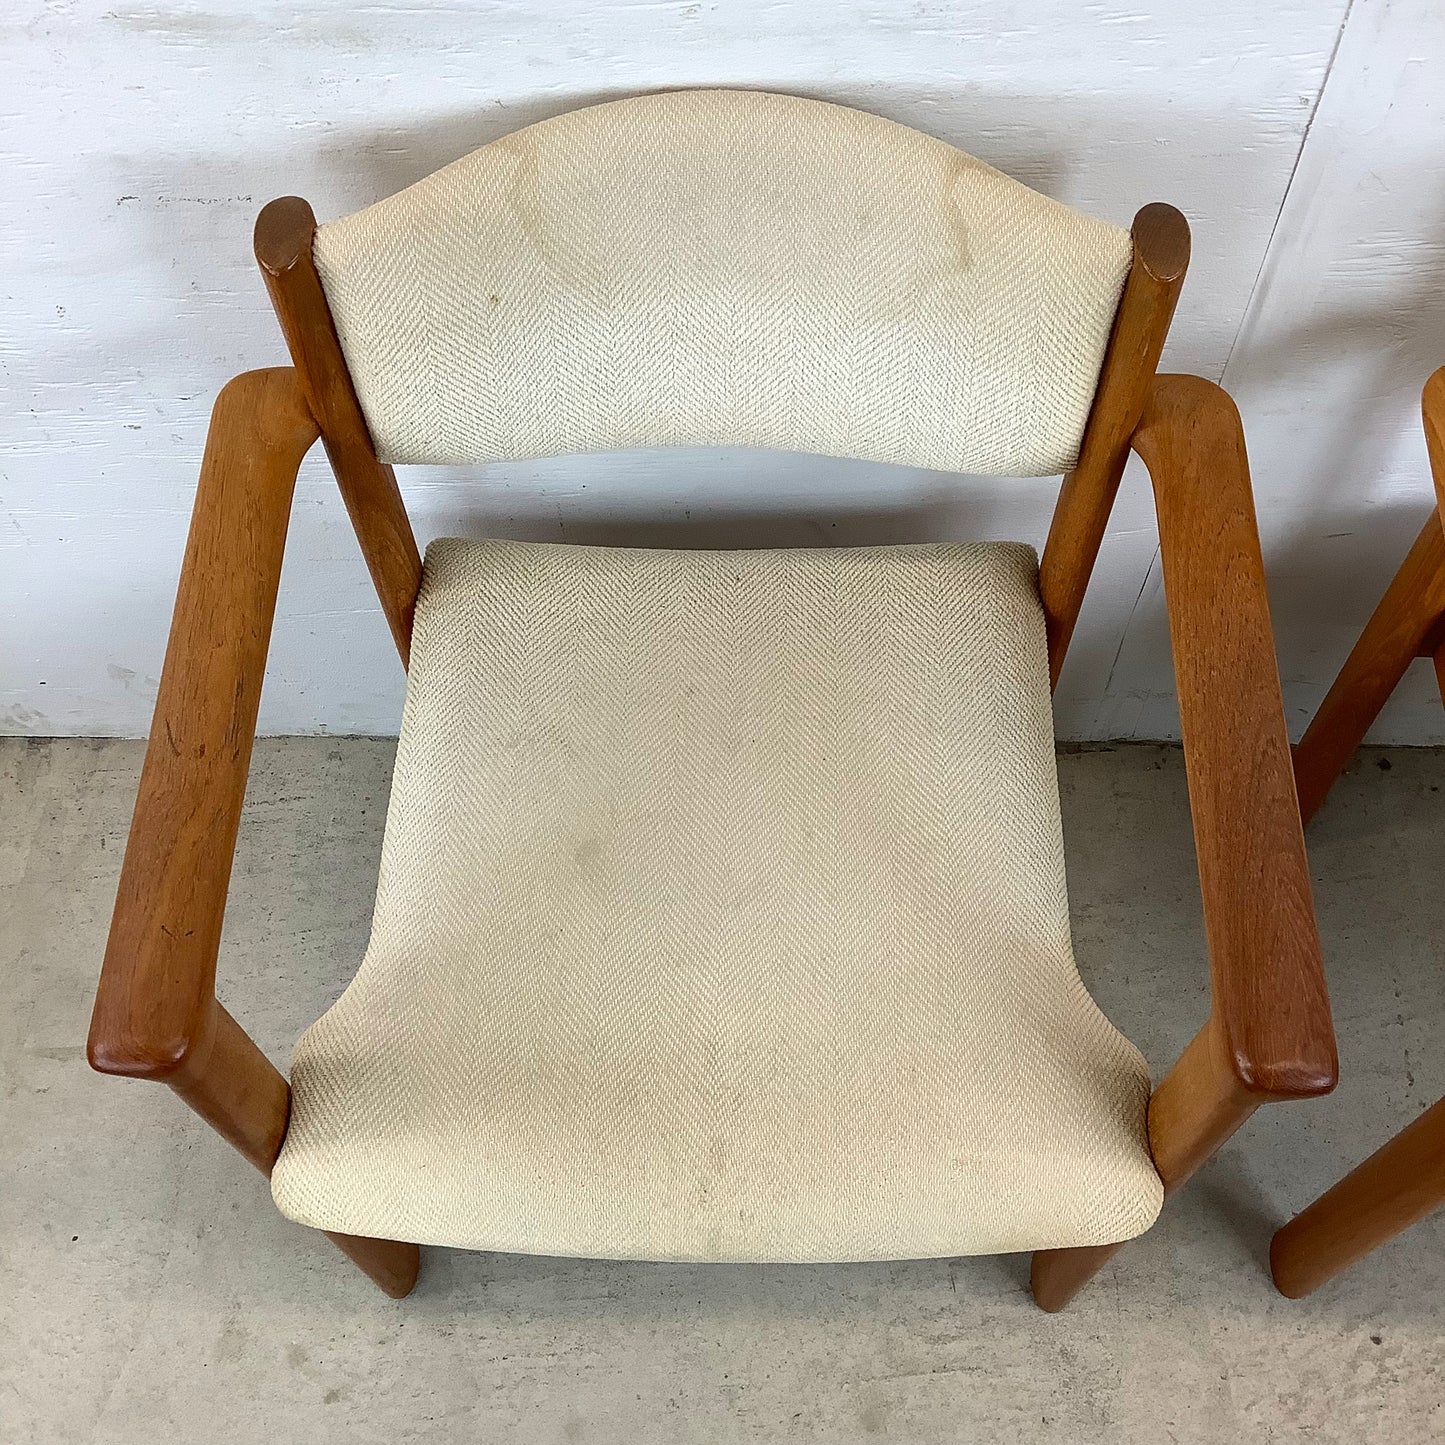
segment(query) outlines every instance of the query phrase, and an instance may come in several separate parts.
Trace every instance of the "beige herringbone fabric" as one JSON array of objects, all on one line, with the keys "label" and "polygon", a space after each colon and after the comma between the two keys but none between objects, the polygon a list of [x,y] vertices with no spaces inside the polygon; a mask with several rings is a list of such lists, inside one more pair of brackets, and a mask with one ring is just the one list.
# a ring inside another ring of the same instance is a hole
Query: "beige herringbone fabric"
[{"label": "beige herringbone fabric", "polygon": [[863,112],[782,94],[713,90],[650,95],[565,113],[494,142],[383,202],[319,229],[314,254],[371,433],[384,461],[467,462],[661,444],[754,445],[974,472],[1041,476],[1066,471],[1076,456],[1132,249],[1128,232],[1078,214],[928,135]]},{"label": "beige herringbone fabric", "polygon": [[692,552],[442,541],[428,551],[370,949],[356,979],[295,1052],[293,1118],[272,1182],[280,1209],[304,1223],[351,1233],[507,1251],[652,1259],[805,1261],[939,1256],[1109,1242],[1146,1230],[1162,1203],[1144,1132],[1149,1080],[1141,1055],[1103,1017],[1082,986],[1071,955],[1042,615],[1032,552],[1018,545],[943,545],[843,550]]}]

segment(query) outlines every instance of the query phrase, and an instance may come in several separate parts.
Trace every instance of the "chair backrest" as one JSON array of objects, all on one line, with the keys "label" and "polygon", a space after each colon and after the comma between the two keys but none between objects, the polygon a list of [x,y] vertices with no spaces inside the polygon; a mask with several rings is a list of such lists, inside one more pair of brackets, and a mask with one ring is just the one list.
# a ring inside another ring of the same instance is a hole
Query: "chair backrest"
[{"label": "chair backrest", "polygon": [[754,445],[992,474],[1049,475],[1067,470],[1076,460],[1132,253],[1130,232],[1071,211],[937,139],[864,112],[793,96],[711,89],[657,94],[583,108],[534,125],[486,146],[390,198],[316,231],[313,256],[377,456],[386,462],[467,462],[665,444]]}]

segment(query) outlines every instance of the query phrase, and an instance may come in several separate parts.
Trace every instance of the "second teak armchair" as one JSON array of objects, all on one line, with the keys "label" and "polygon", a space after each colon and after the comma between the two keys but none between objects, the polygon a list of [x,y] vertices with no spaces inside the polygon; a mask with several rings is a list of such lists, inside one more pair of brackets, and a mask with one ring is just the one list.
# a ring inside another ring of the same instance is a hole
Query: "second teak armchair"
[{"label": "second teak armchair", "polygon": [[[1307,825],[1415,658],[1430,658],[1445,703],[1445,477],[1445,367],[1426,380],[1420,405],[1437,503],[1294,752],[1302,816]],[[1276,1233],[1271,1246],[1272,1274],[1280,1291],[1292,1297],[1304,1296],[1445,1203],[1445,1098],[1441,1098]]]},{"label": "second teak armchair", "polygon": [[[1035,1298],[1059,1309],[1260,1104],[1327,1092],[1336,1068],[1239,416],[1212,382],[1154,373],[1188,260],[1188,227],[1170,206],[1147,206],[1128,232],[1067,210],[934,138],[856,110],[754,91],[655,94],[574,111],[502,139],[378,205],[318,229],[304,201],[274,201],[259,217],[255,246],[295,367],[239,376],[218,399],[89,1045],[96,1069],[165,1082],[267,1175],[283,1213],[326,1232],[390,1294],[408,1292],[421,1244],[646,1259],[835,1261],[1032,1250]],[[352,985],[299,1042],[288,1082],[217,999],[216,958],[296,470],[318,434],[326,446],[409,679],[370,945]],[[1212,1010],[1161,1084],[1084,990],[1070,940],[1050,701],[1130,447],[1153,478],[1210,959]],[[671,444],[746,444],[1000,475],[1066,474],[1043,557],[1008,543],[708,553],[440,540],[421,559],[391,466]]]}]

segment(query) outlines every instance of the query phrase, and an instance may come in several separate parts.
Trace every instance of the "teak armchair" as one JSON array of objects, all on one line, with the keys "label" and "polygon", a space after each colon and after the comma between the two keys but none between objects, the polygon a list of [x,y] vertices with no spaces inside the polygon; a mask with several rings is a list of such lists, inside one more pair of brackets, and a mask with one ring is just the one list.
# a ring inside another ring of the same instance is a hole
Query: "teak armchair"
[{"label": "teak armchair", "polygon": [[[1154,374],[1190,254],[1187,223],[1171,206],[1146,206],[1128,234],[1068,211],[940,142],[858,111],[761,92],[657,94],[571,113],[501,140],[368,211],[321,229],[296,197],[262,210],[255,250],[295,365],[236,377],[217,400],[90,1040],[95,1069],[165,1082],[272,1180],[283,1212],[321,1228],[389,1294],[411,1289],[422,1243],[642,1258],[830,1260],[1032,1250],[1035,1299],[1057,1311],[1261,1103],[1327,1093],[1337,1073],[1241,427],[1228,395],[1201,377]],[[301,1041],[290,1086],[216,999],[217,953],[296,471],[318,434],[325,444],[409,680],[371,947],[352,988]],[[1131,446],[1148,466],[1155,497],[1213,986],[1210,1017],[1152,1095],[1144,1061],[1088,1000],[1071,958],[1049,705]],[[445,541],[421,559],[390,464],[723,440],[1020,476],[1066,472],[1042,560],[1011,544],[696,554]]]},{"label": "teak armchair", "polygon": [[[1295,751],[1295,767],[1303,819],[1309,822],[1415,657],[1431,657],[1445,703],[1445,534],[1440,507],[1445,501],[1445,367],[1430,376],[1422,394],[1422,412],[1437,503]],[[1445,1099],[1441,1099],[1277,1232],[1271,1246],[1271,1267],[1277,1287],[1288,1297],[1304,1296],[1445,1202]]]}]

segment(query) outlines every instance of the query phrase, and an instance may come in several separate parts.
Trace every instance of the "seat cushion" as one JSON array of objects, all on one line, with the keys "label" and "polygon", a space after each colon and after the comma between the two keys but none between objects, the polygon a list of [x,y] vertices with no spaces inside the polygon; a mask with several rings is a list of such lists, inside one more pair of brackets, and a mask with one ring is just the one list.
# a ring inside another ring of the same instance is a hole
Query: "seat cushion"
[{"label": "seat cushion", "polygon": [[1146,1143],[1147,1066],[1088,996],[1072,960],[1043,621],[1033,552],[1010,544],[706,553],[444,540],[427,552],[370,945],[357,977],[295,1050],[292,1119],[272,1184],[283,1213],[326,1230],[491,1250],[643,1259],[812,1261],[931,1257],[1113,1242],[1146,1230],[1163,1197]]}]

